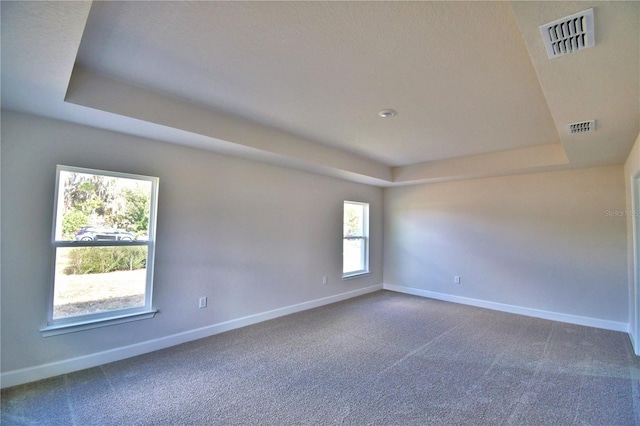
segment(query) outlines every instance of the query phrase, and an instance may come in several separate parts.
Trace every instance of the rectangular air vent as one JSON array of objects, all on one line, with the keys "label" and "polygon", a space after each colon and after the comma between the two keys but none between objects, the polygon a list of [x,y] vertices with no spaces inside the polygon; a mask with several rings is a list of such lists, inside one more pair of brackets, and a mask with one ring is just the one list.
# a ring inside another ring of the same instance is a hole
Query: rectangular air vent
[{"label": "rectangular air vent", "polygon": [[578,133],[582,133],[591,132],[595,130],[595,120],[589,120],[591,121],[587,121],[576,123],[570,124],[568,125],[569,133],[573,134]]},{"label": "rectangular air vent", "polygon": [[555,21],[541,26],[540,29],[549,59],[578,51],[595,45],[593,8]]}]

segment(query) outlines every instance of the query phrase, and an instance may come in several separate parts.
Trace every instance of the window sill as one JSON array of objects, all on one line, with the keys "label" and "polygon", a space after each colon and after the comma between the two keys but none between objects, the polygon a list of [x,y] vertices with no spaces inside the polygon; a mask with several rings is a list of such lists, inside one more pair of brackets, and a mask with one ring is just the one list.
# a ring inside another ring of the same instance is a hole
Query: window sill
[{"label": "window sill", "polygon": [[348,274],[343,275],[342,279],[345,280],[356,278],[366,275],[370,275],[370,271],[358,271],[360,272],[356,272]]},{"label": "window sill", "polygon": [[158,311],[156,310],[151,310],[147,311],[139,312],[124,315],[98,319],[81,321],[67,324],[51,325],[39,330],[41,331],[43,337],[47,337],[70,333],[108,326],[129,322],[153,318]]}]

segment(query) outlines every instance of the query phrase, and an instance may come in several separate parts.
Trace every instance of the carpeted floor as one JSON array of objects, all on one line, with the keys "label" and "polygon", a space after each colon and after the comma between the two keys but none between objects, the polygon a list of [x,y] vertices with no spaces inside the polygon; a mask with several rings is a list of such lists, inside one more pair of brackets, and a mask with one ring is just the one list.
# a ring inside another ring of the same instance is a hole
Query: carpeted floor
[{"label": "carpeted floor", "polygon": [[640,425],[640,358],[633,355],[627,334],[514,315],[383,291],[300,313],[138,357],[2,391],[2,425],[432,425],[574,425]]}]

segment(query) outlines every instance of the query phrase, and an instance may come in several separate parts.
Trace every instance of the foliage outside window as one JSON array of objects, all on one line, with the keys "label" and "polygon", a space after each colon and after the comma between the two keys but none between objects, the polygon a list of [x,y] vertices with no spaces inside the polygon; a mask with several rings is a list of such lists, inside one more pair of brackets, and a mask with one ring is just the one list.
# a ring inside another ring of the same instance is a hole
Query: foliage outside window
[{"label": "foliage outside window", "polygon": [[369,243],[368,239],[369,225],[368,221],[369,205],[365,203],[345,201],[343,213],[343,278],[351,277],[367,273],[369,272]]},{"label": "foliage outside window", "polygon": [[58,166],[52,243],[53,249],[53,280],[47,330],[106,321],[152,313],[151,301],[155,239],[155,225],[158,179],[151,177],[62,166]]}]

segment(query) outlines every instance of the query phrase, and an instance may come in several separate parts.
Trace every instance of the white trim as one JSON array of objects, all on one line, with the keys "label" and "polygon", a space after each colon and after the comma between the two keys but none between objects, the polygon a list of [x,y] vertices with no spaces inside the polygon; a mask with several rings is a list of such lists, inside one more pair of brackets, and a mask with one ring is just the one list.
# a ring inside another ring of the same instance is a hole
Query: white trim
[{"label": "white trim", "polygon": [[[58,164],[56,168],[56,185],[53,214],[53,222],[51,238],[52,250],[51,273],[47,320],[47,326],[41,330],[45,337],[119,323],[139,319],[153,318],[155,311],[152,307],[153,279],[155,252],[156,245],[155,241],[159,178],[150,176],[62,165]],[[79,315],[59,318],[54,318],[55,282],[57,278],[56,265],[58,253],[58,249],[82,247],[115,247],[118,246],[147,246],[144,304],[142,307],[134,307],[121,310],[110,310],[94,313],[87,313]],[[64,197],[65,184],[60,181],[61,173],[74,173],[119,179],[146,182],[150,183],[149,218],[146,240],[126,242],[120,240],[108,241],[70,241],[62,239],[63,210],[59,203]]]},{"label": "white trim", "polygon": [[353,273],[352,273],[345,275],[343,275],[342,279],[344,280],[348,280],[361,277],[364,276],[369,275],[372,273],[369,271],[361,271]]},{"label": "white trim", "polygon": [[[343,263],[343,279],[347,279],[370,273],[369,250],[370,241],[369,240],[369,203],[345,200],[343,203],[343,257],[342,255]],[[362,240],[363,245],[362,250],[362,263],[363,268],[359,270],[344,272],[344,261],[345,257],[344,248],[344,240]],[[362,206],[363,211],[362,216],[362,235],[358,236],[344,236],[344,214],[347,204]]]},{"label": "white trim", "polygon": [[383,288],[387,290],[440,300],[468,305],[500,311],[561,322],[629,333],[629,324],[627,323],[574,315],[518,306],[483,300],[447,294],[420,289],[389,284],[383,284]]},{"label": "white trim", "polygon": [[640,171],[631,176],[631,185],[632,219],[632,248],[633,262],[632,281],[629,288],[630,306],[630,318],[629,335],[635,355],[640,356],[640,259],[640,254],[638,244],[640,240],[640,218],[637,216],[640,211],[640,198],[638,195],[640,192]]},{"label": "white trim", "polygon": [[272,310],[231,320],[216,324],[164,337],[87,355],[28,368],[5,372],[0,375],[1,388],[5,388],[77,371],[167,348],[184,343],[287,315],[326,305],[384,289],[381,284],[363,288]]},{"label": "white trim", "polygon": [[90,320],[82,322],[75,322],[51,326],[48,326],[40,330],[43,337],[49,337],[54,336],[108,326],[146,319],[150,319],[154,317],[158,310],[143,310],[143,311],[124,314],[116,316],[111,316],[107,318]]}]

